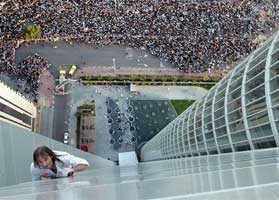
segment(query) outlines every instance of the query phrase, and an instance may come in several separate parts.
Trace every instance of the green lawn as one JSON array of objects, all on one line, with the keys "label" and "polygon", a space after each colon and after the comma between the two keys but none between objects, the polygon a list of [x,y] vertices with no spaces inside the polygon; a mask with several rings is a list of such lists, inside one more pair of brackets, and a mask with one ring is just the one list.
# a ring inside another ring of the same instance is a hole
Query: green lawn
[{"label": "green lawn", "polygon": [[177,115],[179,115],[191,105],[193,105],[191,104],[195,101],[193,100],[171,100],[171,102],[174,107],[176,111]]}]

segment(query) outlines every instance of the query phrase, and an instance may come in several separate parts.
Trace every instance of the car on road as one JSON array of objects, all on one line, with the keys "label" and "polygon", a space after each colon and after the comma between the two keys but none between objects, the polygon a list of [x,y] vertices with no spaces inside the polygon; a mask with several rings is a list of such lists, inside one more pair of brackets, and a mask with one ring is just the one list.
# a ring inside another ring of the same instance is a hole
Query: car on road
[{"label": "car on road", "polygon": [[60,76],[66,76],[66,70],[63,68],[62,67],[59,71]]},{"label": "car on road", "polygon": [[68,144],[69,142],[69,134],[70,133],[66,132],[64,134],[64,144]]},{"label": "car on road", "polygon": [[75,65],[71,65],[70,72],[69,70],[69,75],[73,76],[77,68],[77,66]]}]

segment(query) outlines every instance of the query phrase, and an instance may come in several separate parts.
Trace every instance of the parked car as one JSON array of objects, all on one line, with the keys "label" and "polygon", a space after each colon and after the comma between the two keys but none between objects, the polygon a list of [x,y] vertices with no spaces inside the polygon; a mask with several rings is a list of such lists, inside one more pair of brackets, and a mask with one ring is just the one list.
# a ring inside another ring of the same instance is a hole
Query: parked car
[{"label": "parked car", "polygon": [[67,144],[69,143],[69,134],[70,133],[66,132],[64,134],[64,143]]},{"label": "parked car", "polygon": [[63,68],[62,67],[59,71],[60,76],[66,76],[66,70]]},{"label": "parked car", "polygon": [[69,72],[69,75],[73,76],[77,68],[77,66],[76,65],[72,65]]}]

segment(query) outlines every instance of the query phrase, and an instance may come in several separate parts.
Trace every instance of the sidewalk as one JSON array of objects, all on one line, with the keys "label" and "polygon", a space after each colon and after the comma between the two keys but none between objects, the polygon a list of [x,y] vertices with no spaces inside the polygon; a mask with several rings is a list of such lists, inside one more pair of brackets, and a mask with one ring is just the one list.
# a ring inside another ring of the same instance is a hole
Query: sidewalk
[{"label": "sidewalk", "polygon": [[191,78],[192,77],[208,77],[217,78],[221,79],[226,73],[221,71],[209,73],[206,72],[202,73],[185,73],[181,72],[176,69],[168,68],[143,68],[127,67],[123,67],[119,69],[114,70],[113,67],[101,66],[94,66],[90,67],[83,67],[78,70],[77,71],[74,77],[74,78],[78,79],[82,76],[90,76],[103,75],[101,76],[110,75],[147,75],[168,76],[183,76]]},{"label": "sidewalk", "polygon": [[45,71],[44,71],[40,78],[39,91],[39,103],[40,107],[52,107],[54,104],[54,96],[55,80],[53,76],[47,70]]},{"label": "sidewalk", "polygon": [[37,127],[37,132],[41,132],[39,133],[45,136],[52,138],[53,134],[53,117],[54,97],[54,93],[55,81],[54,77],[50,74],[48,70],[47,70],[42,73],[42,74],[39,81],[40,81],[39,86],[39,96],[38,101],[39,115],[40,113],[38,120],[39,125]]}]

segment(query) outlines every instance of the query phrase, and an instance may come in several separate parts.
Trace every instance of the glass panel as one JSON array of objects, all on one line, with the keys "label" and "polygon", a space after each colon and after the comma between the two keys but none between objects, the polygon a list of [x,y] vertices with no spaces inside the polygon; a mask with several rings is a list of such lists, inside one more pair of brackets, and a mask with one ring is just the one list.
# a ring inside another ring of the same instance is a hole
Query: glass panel
[{"label": "glass panel", "polygon": [[201,154],[199,155],[203,155],[201,156],[206,155],[207,155],[207,152],[203,151],[199,153]]},{"label": "glass panel", "polygon": [[197,129],[202,126],[202,124],[201,120],[195,122],[197,123],[195,124],[196,128]]},{"label": "glass panel", "polygon": [[[30,179],[30,174],[25,173],[23,172],[28,172],[30,169],[30,164],[26,165],[26,162],[31,164],[32,160],[32,159],[30,155],[32,155],[34,150],[35,149],[33,145],[31,145],[33,140],[34,135],[35,135],[35,138],[39,138],[40,140],[44,140],[49,141],[50,139],[40,136],[42,135],[36,134],[31,134],[27,131],[20,128],[19,127],[11,126],[11,130],[15,132],[13,135],[12,140],[13,138],[12,145],[13,153],[15,153],[16,157],[17,158],[15,158],[17,162],[23,164],[21,165],[16,167],[17,172],[15,173],[17,176],[17,181],[20,182],[25,182],[25,181]],[[9,170],[11,166],[7,166]],[[48,144],[49,147],[49,143],[45,143]],[[3,151],[6,152],[8,151]]]},{"label": "glass panel", "polygon": [[248,62],[249,58],[248,60],[248,56],[247,58],[238,65],[237,66],[237,70],[236,68],[235,74],[239,74],[243,73],[244,69],[244,66],[246,66]]},{"label": "glass panel", "polygon": [[187,132],[187,122],[188,118],[186,117],[185,116],[184,120],[183,133],[186,134]]},{"label": "glass panel", "polygon": [[225,88],[219,93],[218,94],[216,97],[216,101],[218,101],[225,96],[226,89]]},{"label": "glass panel", "polygon": [[276,147],[276,143],[273,137],[269,137],[271,138],[265,138],[257,140],[254,140],[253,143],[256,149],[260,149],[267,148]]},{"label": "glass panel", "polygon": [[271,92],[279,88],[279,76],[277,77],[272,80],[271,80],[270,84],[270,88]]},{"label": "glass panel", "polygon": [[201,143],[199,143],[198,146],[199,150],[204,150],[205,148],[205,146],[203,142]]},{"label": "glass panel", "polygon": [[223,117],[215,121],[215,124],[216,128],[223,126],[225,123],[225,118]]},{"label": "glass panel", "polygon": [[267,110],[262,111],[264,112],[258,113],[252,116],[247,118],[248,122],[248,126],[251,127],[257,126],[258,125],[263,124],[269,121]]},{"label": "glass panel", "polygon": [[218,145],[222,145],[229,144],[229,141],[227,136],[222,136],[224,137],[217,138]]},{"label": "glass panel", "polygon": [[212,130],[212,123],[210,123],[204,126],[205,133],[206,132],[207,132],[211,130]]},{"label": "glass panel", "polygon": [[239,119],[242,119],[243,115],[242,114],[242,109],[239,109],[234,112],[229,114],[228,117],[229,122],[231,122],[235,121]]},{"label": "glass panel", "polygon": [[246,91],[249,91],[255,88],[261,84],[264,83],[265,74],[264,71],[262,72],[256,76],[252,78],[254,79],[246,83]]},{"label": "glass panel", "polygon": [[232,100],[237,98],[241,96],[241,87],[240,87],[234,91],[230,94],[228,96],[228,101],[231,102]]},{"label": "glass panel", "polygon": [[273,52],[279,48],[279,40],[277,40],[274,46],[274,48]]},{"label": "glass panel", "polygon": [[270,77],[272,78],[278,75],[279,75],[279,60],[277,60],[277,63],[271,67],[270,72]]},{"label": "glass panel", "polygon": [[211,155],[218,154],[218,151],[216,150],[210,150],[209,153]]},{"label": "glass panel", "polygon": [[219,102],[215,103],[215,105],[214,109],[216,110],[223,107],[224,105],[224,99],[220,100]]},{"label": "glass panel", "polygon": [[231,135],[232,141],[234,143],[236,143],[242,141],[246,141],[247,139],[246,132],[244,131],[242,131]]},{"label": "glass panel", "polygon": [[[210,93],[206,103],[206,107],[213,105],[212,104],[213,97],[212,99],[212,97],[214,93],[215,89],[212,91],[210,92],[212,93]],[[210,98],[210,96],[211,96],[211,97]]]},{"label": "glass panel", "polygon": [[216,146],[215,141],[214,139],[210,140],[209,140],[206,142],[208,147],[215,147]]},{"label": "glass panel", "polygon": [[194,136],[194,132],[192,130],[189,134],[189,138],[193,138]]},{"label": "glass panel", "polygon": [[204,113],[206,114],[204,115],[208,115],[210,113],[211,115],[212,110],[212,106],[208,106],[208,108],[207,105]]},{"label": "glass panel", "polygon": [[264,46],[261,48],[256,50],[254,54],[253,61],[251,64],[251,65],[255,65],[257,63],[262,59],[265,58],[268,52],[267,46],[269,46],[271,42],[268,43]]},{"label": "glass panel", "polygon": [[193,131],[194,128],[193,123],[190,123],[192,121],[190,119],[189,125],[190,124],[191,124],[189,127],[189,131]]},{"label": "glass panel", "polygon": [[200,128],[196,130],[196,135],[202,135],[202,129]]},{"label": "glass panel", "polygon": [[257,127],[250,129],[250,134],[252,139],[258,138],[271,135],[273,134],[271,129],[270,124],[266,124],[266,125],[258,127]]},{"label": "glass panel", "polygon": [[260,99],[247,106],[246,109],[247,115],[251,115],[255,113],[259,112],[267,108],[266,107],[265,97],[264,97]]},{"label": "glass panel", "polygon": [[192,144],[194,145],[191,145],[191,147],[192,151],[196,151],[192,153],[195,155],[193,156],[195,156],[197,149],[196,145]]},{"label": "glass panel", "polygon": [[251,150],[250,146],[248,142],[246,142],[242,143],[234,144],[234,147],[236,151],[244,151]]},{"label": "glass panel", "polygon": [[229,87],[229,93],[237,87],[241,85],[242,81],[242,76],[240,77],[235,81],[233,83],[232,81]]},{"label": "glass panel", "polygon": [[228,104],[228,112],[230,112],[241,107],[241,97],[237,97],[239,98],[235,99]]},{"label": "glass panel", "polygon": [[224,108],[223,108],[219,110],[214,113],[214,115],[215,119],[216,119],[224,115]]},{"label": "glass panel", "polygon": [[277,61],[279,60],[279,53],[278,48],[277,50],[271,57],[271,65]]},{"label": "glass panel", "polygon": [[200,135],[196,137],[197,141],[198,142],[202,142],[203,141],[203,137],[204,136]]},{"label": "glass panel", "polygon": [[265,65],[266,61],[264,60],[260,61],[262,62],[258,62],[256,67],[252,66],[254,68],[250,70],[252,71],[248,71],[247,76],[247,80],[248,80],[252,78],[258,74],[265,70]]},{"label": "glass panel", "polygon": [[204,123],[206,124],[210,122],[211,122],[211,115],[208,116],[204,118]]},{"label": "glass panel", "polygon": [[220,136],[227,134],[227,130],[225,126],[224,127],[217,129],[216,130],[216,135],[217,137]]},{"label": "glass panel", "polygon": [[228,153],[232,152],[232,150],[230,146],[224,146],[226,147],[221,147],[220,150],[221,153]]},{"label": "glass panel", "polygon": [[271,95],[272,106],[273,105],[279,105],[279,97],[278,92],[275,92],[275,93]]},{"label": "glass panel", "polygon": [[263,97],[265,94],[265,88],[263,83],[262,85],[252,91],[251,91],[247,94],[246,95],[246,103],[249,103],[254,101],[259,98]]},{"label": "glass panel", "polygon": [[214,136],[212,131],[207,133],[206,132],[205,137],[207,140],[213,138]]},{"label": "glass panel", "polygon": [[[3,179],[2,177],[2,173],[5,174],[6,177],[4,181],[6,185],[16,184],[16,178],[17,180],[16,173],[16,167],[20,167],[15,165],[13,159],[18,153],[14,147],[13,139],[13,135],[18,134],[23,134],[20,132],[16,132],[14,129],[15,126],[2,121],[0,121],[0,139],[3,141],[0,141],[2,152],[1,152],[6,159],[2,160],[0,165],[6,164],[4,166],[5,171],[1,173],[0,177]],[[31,159],[27,161],[29,162],[23,162],[27,165],[30,166]],[[30,159],[32,154],[29,154]],[[33,140],[30,137],[31,141]],[[3,180],[0,180],[1,183]],[[30,162],[29,163],[29,164],[26,163]]]},{"label": "glass panel", "polygon": [[232,132],[236,132],[242,130],[244,130],[244,127],[243,120],[239,120],[239,121],[232,123],[234,124],[229,124],[230,131]]},{"label": "glass panel", "polygon": [[186,149],[190,148],[188,147],[189,145],[188,144],[188,140],[186,138],[184,141],[185,150]]},{"label": "glass panel", "polygon": [[190,144],[195,144],[195,139],[193,138],[190,139]]},{"label": "glass panel", "polygon": [[278,120],[279,118],[279,105],[277,106],[272,109],[273,111],[274,116],[275,120]]}]

